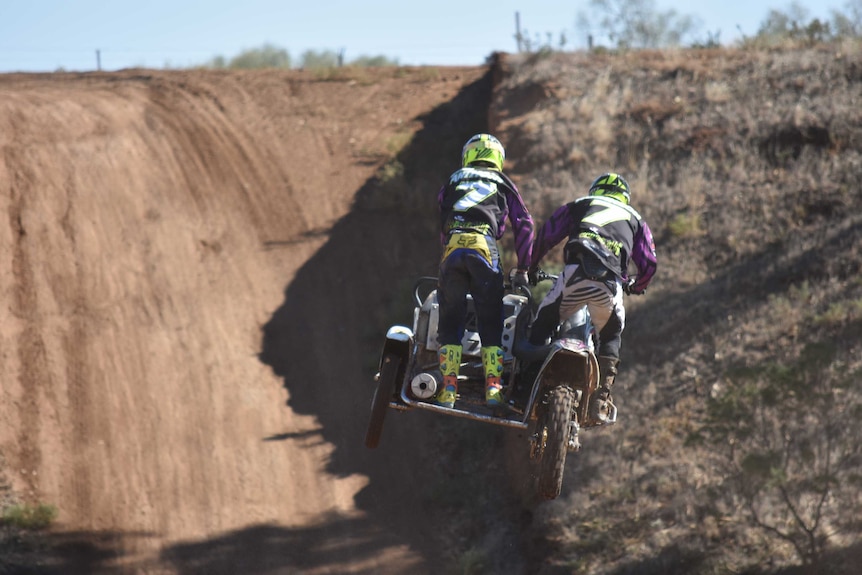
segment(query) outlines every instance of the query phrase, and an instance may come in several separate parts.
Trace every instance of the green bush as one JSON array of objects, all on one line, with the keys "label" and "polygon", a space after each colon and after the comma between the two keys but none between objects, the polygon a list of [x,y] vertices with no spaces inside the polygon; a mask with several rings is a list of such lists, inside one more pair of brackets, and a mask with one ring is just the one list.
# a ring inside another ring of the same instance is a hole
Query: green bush
[{"label": "green bush", "polygon": [[340,55],[334,51],[330,50],[319,51],[307,50],[302,55],[300,59],[300,67],[309,70],[318,70],[339,67],[342,59]]},{"label": "green bush", "polygon": [[29,530],[41,530],[49,527],[56,518],[57,514],[57,510],[55,506],[41,503],[34,505],[23,504],[10,506],[3,511],[2,518],[3,523],[17,528]]},{"label": "green bush", "polygon": [[695,213],[682,213],[677,215],[669,222],[668,227],[670,232],[674,237],[683,238],[691,238],[699,236],[703,234],[701,223],[700,215]]}]

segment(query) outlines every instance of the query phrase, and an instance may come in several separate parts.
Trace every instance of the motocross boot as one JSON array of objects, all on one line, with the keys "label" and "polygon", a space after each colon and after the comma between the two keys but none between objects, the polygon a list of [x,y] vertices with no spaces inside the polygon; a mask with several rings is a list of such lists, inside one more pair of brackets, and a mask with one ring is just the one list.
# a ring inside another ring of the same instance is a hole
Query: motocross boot
[{"label": "motocross boot", "polygon": [[593,395],[590,404],[590,417],[595,420],[606,423],[609,417],[611,400],[610,391],[614,383],[617,367],[619,363],[619,359],[615,357],[605,356],[598,356],[600,375],[599,387]]},{"label": "motocross boot", "polygon": [[439,355],[439,364],[443,379],[441,389],[435,397],[435,401],[438,405],[449,408],[453,408],[457,395],[457,382],[460,366],[462,350],[461,345],[455,344],[440,346]]},{"label": "motocross boot", "polygon": [[503,371],[503,351],[501,347],[497,346],[482,347],[482,356],[485,379],[485,397],[487,405],[493,407],[503,404],[501,376]]}]

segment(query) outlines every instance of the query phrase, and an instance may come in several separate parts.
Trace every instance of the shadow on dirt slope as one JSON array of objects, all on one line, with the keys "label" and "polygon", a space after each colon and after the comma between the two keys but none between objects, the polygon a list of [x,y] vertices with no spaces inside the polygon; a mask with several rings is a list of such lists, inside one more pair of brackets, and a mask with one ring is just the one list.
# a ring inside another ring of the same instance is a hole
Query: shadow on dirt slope
[{"label": "shadow on dirt slope", "polygon": [[[440,554],[434,546],[435,526],[426,520],[431,499],[423,479],[436,466],[421,449],[431,440],[424,415],[390,413],[380,448],[372,452],[363,446],[377,358],[388,324],[411,322],[411,286],[418,275],[435,275],[439,244],[436,229],[436,193],[443,179],[458,165],[461,144],[473,133],[486,129],[492,77],[490,72],[420,119],[423,126],[392,163],[361,187],[350,213],[331,227],[326,244],[304,265],[285,289],[283,302],[263,328],[259,360],[282,378],[292,412],[317,417],[319,440],[335,446],[326,470],[337,477],[368,476],[368,485],[357,494],[355,504],[360,514],[326,516],[300,528],[261,524],[206,540],[176,544],[163,549],[157,566],[123,555],[121,540],[148,539],[148,533],[68,532],[31,540],[26,536],[6,549],[16,550],[0,559],[0,573],[79,574],[161,573],[167,569],[180,574],[333,573],[439,573]],[[424,564],[389,565],[379,559],[389,548]],[[276,431],[260,442],[308,441],[308,434],[280,433]],[[291,249],[290,245],[264,245],[261,249]]]},{"label": "shadow on dirt slope", "polygon": [[816,282],[829,278],[841,281],[858,276],[860,264],[853,254],[862,237],[862,225],[857,218],[848,218],[846,222],[801,238],[790,238],[786,244],[765,246],[760,252],[730,266],[721,277],[700,284],[682,292],[666,293],[630,314],[627,323],[628,342],[624,352],[632,358],[626,362],[644,369],[649,365],[657,366],[672,360],[680,351],[673,346],[657,346],[655,342],[680,341],[710,341],[714,334],[733,328],[732,316],[745,317],[768,302],[769,298],[786,293],[789,287],[807,281]]},{"label": "shadow on dirt slope", "polygon": [[491,82],[490,73],[423,118],[423,127],[397,158],[404,170],[392,179],[379,177],[365,183],[350,214],[335,225],[325,246],[301,268],[285,292],[285,301],[265,326],[260,359],[282,377],[289,396],[288,403],[295,413],[315,415],[319,420],[321,439],[337,446],[326,469],[339,476],[358,474],[369,476],[370,482],[356,497],[356,506],[368,515],[365,519],[334,520],[296,537],[297,533],[281,535],[298,543],[294,550],[319,567],[326,566],[327,554],[307,554],[306,550],[351,544],[345,533],[353,533],[357,553],[375,552],[365,547],[367,531],[387,532],[390,545],[406,544],[424,554],[429,572],[434,570],[433,526],[422,521],[429,498],[423,480],[435,462],[426,460],[421,447],[430,440],[422,414],[389,413],[380,448],[371,452],[363,444],[373,386],[372,378],[387,324],[411,322],[410,291],[416,276],[435,275],[438,240],[435,226],[436,193],[442,181],[457,163],[462,143],[471,134],[485,129]]},{"label": "shadow on dirt slope", "polygon": [[[613,571],[612,575],[667,575],[677,573],[692,573],[704,565],[706,556],[673,545],[665,549],[655,557],[643,561],[631,562]],[[821,575],[828,573],[836,575],[846,573],[843,566],[852,565],[858,565],[862,556],[862,545],[857,544],[845,549],[838,550],[828,553],[820,566],[800,566],[787,568],[777,571],[774,575]],[[749,571],[752,575],[756,575],[760,571]],[[828,566],[828,571],[824,570],[824,566]]]}]

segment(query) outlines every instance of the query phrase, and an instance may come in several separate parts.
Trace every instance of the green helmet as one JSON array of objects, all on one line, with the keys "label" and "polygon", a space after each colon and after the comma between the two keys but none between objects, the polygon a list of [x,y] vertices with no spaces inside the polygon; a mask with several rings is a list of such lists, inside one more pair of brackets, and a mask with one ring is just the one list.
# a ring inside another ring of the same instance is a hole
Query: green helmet
[{"label": "green helmet", "polygon": [[502,171],[503,165],[505,158],[505,151],[503,146],[498,139],[489,134],[476,134],[467,141],[462,150],[462,166],[466,167],[478,162],[487,162],[490,167],[498,171]]},{"label": "green helmet", "polygon": [[626,204],[630,204],[630,189],[628,183],[621,175],[614,173],[605,173],[594,180],[589,190],[589,195],[594,196],[609,196],[618,199]]}]

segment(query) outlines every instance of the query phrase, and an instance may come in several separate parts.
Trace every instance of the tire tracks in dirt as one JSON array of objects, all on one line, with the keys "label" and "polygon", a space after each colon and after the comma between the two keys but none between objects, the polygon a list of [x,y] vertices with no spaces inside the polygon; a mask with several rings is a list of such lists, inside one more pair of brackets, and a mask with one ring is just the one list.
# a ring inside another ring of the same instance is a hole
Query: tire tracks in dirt
[{"label": "tire tracks in dirt", "polygon": [[[0,286],[11,311],[0,335],[18,354],[2,358],[2,371],[17,374],[15,386],[5,386],[0,424],[0,451],[14,469],[26,467],[38,473],[12,477],[14,489],[31,502],[41,498],[61,509],[57,528],[51,536],[65,573],[251,573],[272,571],[314,573],[399,573],[407,566],[417,573],[434,564],[437,549],[428,549],[430,525],[411,530],[417,507],[402,505],[404,496],[413,500],[426,460],[402,461],[395,450],[381,456],[367,453],[361,445],[373,358],[394,295],[407,275],[435,266],[436,234],[409,217],[433,209],[433,198],[468,132],[485,120],[475,109],[484,69],[419,72],[407,81],[382,69],[359,81],[322,81],[301,73],[127,72],[104,74],[7,75],[0,84],[13,98],[0,106],[0,126],[17,126],[16,133],[3,130],[0,186],[6,193],[9,242],[0,245],[12,267]],[[393,154],[406,167],[402,190],[374,176]],[[405,204],[412,194],[422,194],[417,208]]]}]

